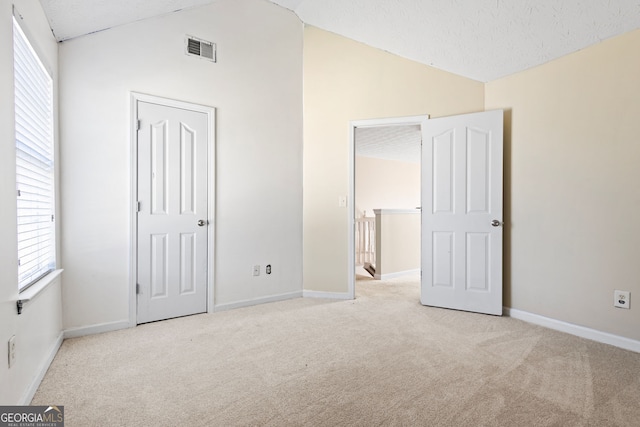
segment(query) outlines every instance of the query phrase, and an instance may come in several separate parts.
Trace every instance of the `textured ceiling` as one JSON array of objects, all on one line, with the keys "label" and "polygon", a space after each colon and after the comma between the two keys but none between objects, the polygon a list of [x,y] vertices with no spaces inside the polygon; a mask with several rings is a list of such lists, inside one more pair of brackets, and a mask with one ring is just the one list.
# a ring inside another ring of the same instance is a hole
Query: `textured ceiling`
[{"label": "textured ceiling", "polygon": [[[302,22],[347,37],[412,60],[479,81],[486,82],[536,66],[626,32],[640,28],[640,0],[268,0],[296,13]],[[236,0],[40,0],[56,38],[61,41],[151,17],[219,1],[240,1]],[[419,132],[413,127],[358,128],[356,144],[359,155],[413,162],[419,157]]]},{"label": "textured ceiling", "polygon": [[369,157],[387,160],[394,160],[413,163],[420,163],[421,153],[421,135],[420,126],[416,125],[403,125],[401,126],[368,127],[356,128],[355,141],[355,150],[357,156]]},{"label": "textured ceiling", "polygon": [[640,0],[301,0],[270,0],[295,11],[303,22],[428,65],[484,82],[493,80],[546,62],[609,38],[640,27]]},{"label": "textured ceiling", "polygon": [[[546,62],[596,43],[607,38],[640,28],[640,0],[269,0],[295,12],[303,22],[428,65],[484,82],[493,80]],[[60,41],[116,26],[181,9],[219,1],[239,1],[235,0],[40,0],[46,12],[55,35]]]}]

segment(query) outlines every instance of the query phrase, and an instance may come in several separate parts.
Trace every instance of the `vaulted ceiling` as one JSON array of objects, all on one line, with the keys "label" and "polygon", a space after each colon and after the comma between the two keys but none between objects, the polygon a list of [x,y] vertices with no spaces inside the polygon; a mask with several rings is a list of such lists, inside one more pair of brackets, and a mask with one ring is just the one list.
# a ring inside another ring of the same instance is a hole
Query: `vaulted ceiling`
[{"label": "vaulted ceiling", "polygon": [[[409,59],[476,80],[486,82],[533,67],[600,42],[605,39],[640,28],[640,0],[264,0],[277,4],[294,12],[302,22],[355,40]],[[237,0],[40,0],[56,39],[62,41],[155,16],[216,2]],[[357,155],[419,163],[420,147],[420,132],[412,127],[385,127],[358,130]]]},{"label": "vaulted ceiling", "polygon": [[[425,64],[480,81],[486,82],[533,67],[589,46],[611,37],[640,28],[640,0],[269,0],[296,13],[303,22]],[[61,41],[154,16],[218,1],[238,1],[234,0],[40,0],[47,15],[54,34]]]}]

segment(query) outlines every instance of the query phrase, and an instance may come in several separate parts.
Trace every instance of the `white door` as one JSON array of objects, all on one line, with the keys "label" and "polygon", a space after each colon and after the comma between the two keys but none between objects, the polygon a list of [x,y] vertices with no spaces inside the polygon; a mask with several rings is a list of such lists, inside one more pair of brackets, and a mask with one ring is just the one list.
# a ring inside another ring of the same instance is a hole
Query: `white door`
[{"label": "white door", "polygon": [[503,163],[503,110],[491,111],[429,120],[423,128],[422,171],[422,268],[421,303],[427,305],[497,315],[502,315]]},{"label": "white door", "polygon": [[140,101],[137,108],[139,124],[137,147],[138,169],[137,265],[137,323],[142,323],[205,312],[207,308],[207,259],[208,195],[207,182],[208,118],[206,113]]}]

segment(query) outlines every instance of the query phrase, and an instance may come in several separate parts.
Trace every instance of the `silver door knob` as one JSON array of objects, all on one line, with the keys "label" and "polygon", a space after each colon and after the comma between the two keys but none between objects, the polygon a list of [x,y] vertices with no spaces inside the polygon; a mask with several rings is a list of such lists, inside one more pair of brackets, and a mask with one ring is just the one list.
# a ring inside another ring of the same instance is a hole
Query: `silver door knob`
[{"label": "silver door knob", "polygon": [[493,220],[491,223],[492,226],[494,227],[498,227],[503,225],[503,223],[501,221],[497,220]]},{"label": "silver door knob", "polygon": [[206,225],[207,221],[203,220],[199,220],[197,224],[199,225],[197,226],[201,226],[201,227]]}]

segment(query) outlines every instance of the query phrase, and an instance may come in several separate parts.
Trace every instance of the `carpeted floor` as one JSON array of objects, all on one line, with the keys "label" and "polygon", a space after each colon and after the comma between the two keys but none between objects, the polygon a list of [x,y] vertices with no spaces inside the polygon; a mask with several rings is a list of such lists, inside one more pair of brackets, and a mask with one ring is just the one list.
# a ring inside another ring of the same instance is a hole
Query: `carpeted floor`
[{"label": "carpeted floor", "polygon": [[511,319],[420,306],[418,277],[380,282],[359,276],[356,301],[297,299],[212,314],[199,315],[159,322],[119,331],[65,341],[33,399],[32,405],[65,405],[66,426],[543,426],[640,426],[640,354],[589,341]]}]

